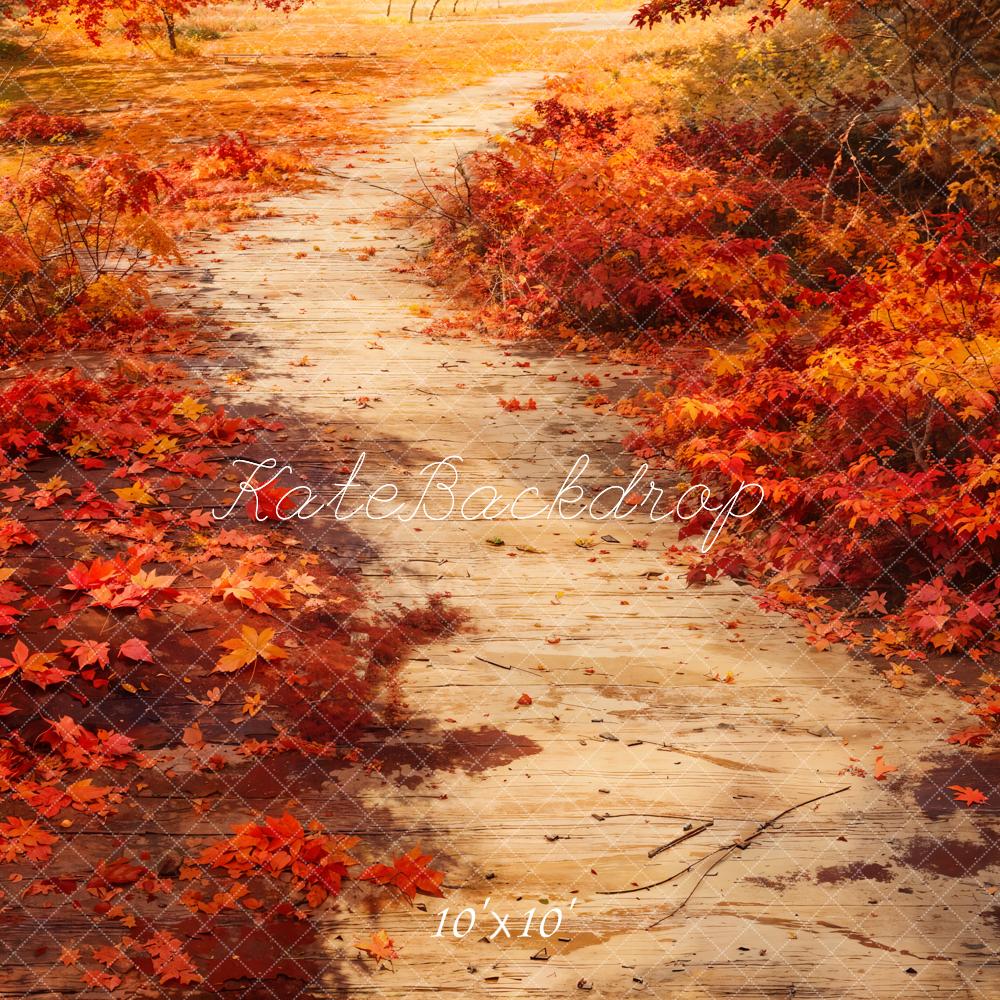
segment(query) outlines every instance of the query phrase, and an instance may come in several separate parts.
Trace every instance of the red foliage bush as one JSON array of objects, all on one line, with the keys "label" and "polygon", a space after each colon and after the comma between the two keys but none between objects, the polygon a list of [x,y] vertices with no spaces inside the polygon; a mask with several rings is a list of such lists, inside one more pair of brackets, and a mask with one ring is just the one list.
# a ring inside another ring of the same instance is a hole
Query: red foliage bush
[{"label": "red foliage bush", "polygon": [[[977,661],[1000,650],[1000,269],[984,251],[988,216],[979,210],[905,214],[884,192],[888,178],[899,191],[906,164],[890,157],[844,159],[835,143],[814,143],[817,122],[789,110],[771,118],[661,125],[655,115],[570,109],[554,99],[536,106],[536,120],[468,166],[465,187],[446,202],[438,249],[445,262],[465,265],[473,289],[530,333],[559,329],[599,350],[629,339],[654,344],[667,372],[663,385],[617,407],[643,424],[634,446],[644,458],[670,458],[724,496],[748,481],[761,484],[766,500],[758,513],[690,562],[691,583],[726,573],[754,580],[767,591],[762,601],[801,616],[819,648],[846,638],[894,660],[892,682],[908,659],[959,652]],[[989,675],[984,690],[969,699],[984,722],[1000,710]],[[976,161],[979,204],[996,196]],[[682,537],[703,535],[708,525],[697,518],[682,526]]]},{"label": "red foliage bush", "polygon": [[6,122],[0,125],[0,141],[35,142],[61,142],[84,135],[87,131],[86,125],[80,118],[73,116],[47,113],[28,104],[14,109]]},{"label": "red foliage bush", "polygon": [[238,131],[235,136],[223,135],[203,148],[199,154],[193,170],[196,177],[221,177],[246,178],[253,173],[262,171],[267,164],[267,160],[242,131]]},{"label": "red foliage bush", "polygon": [[497,152],[474,155],[466,170],[475,178],[464,199],[454,197],[447,252],[468,264],[474,284],[514,318],[538,325],[554,322],[574,322],[591,333],[643,330],[663,333],[696,329],[708,338],[743,329],[750,317],[783,314],[790,287],[787,261],[768,238],[741,231],[751,217],[758,187],[696,162],[682,146],[668,140],[639,142],[628,115],[588,114],[549,100],[536,106],[542,123],[528,127]]},{"label": "red foliage bush", "polygon": [[683,375],[637,402],[646,419],[645,439],[668,450],[703,478],[734,483],[752,480],[761,484],[772,518],[753,535],[730,538],[693,571],[695,577],[724,570],[846,590],[859,599],[872,588],[886,593],[890,606],[920,606],[925,583],[936,581],[952,590],[938,620],[907,620],[918,638],[940,651],[985,644],[1000,649],[994,630],[1000,556],[1000,273],[965,244],[963,224],[955,223],[934,240],[898,244],[889,258],[843,281],[832,293],[802,293],[814,310],[809,324],[784,324],[759,333],[750,350],[735,356],[718,353],[703,369]]},{"label": "red foliage bush", "polygon": [[0,349],[7,354],[35,348],[51,349],[92,333],[104,334],[113,329],[140,326],[149,318],[149,304],[140,270],[147,264],[177,256],[176,244],[153,214],[169,189],[165,177],[129,153],[96,158],[61,152],[42,158],[16,175],[0,181],[0,299]]}]

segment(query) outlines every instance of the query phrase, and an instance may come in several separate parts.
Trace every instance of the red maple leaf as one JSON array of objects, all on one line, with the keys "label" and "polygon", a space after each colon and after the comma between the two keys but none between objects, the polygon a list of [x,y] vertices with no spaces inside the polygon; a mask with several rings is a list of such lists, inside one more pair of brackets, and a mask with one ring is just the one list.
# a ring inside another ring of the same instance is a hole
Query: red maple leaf
[{"label": "red maple leaf", "polygon": [[96,558],[89,566],[81,562],[75,563],[67,573],[68,584],[63,585],[63,589],[88,591],[96,587],[114,577],[118,569],[114,561]]},{"label": "red maple leaf", "polygon": [[278,483],[257,488],[254,494],[245,506],[247,516],[251,521],[279,520],[279,510],[282,517],[289,518],[296,508],[294,499],[287,499],[290,487],[283,487]]},{"label": "red maple leaf", "polygon": [[153,658],[145,641],[135,637],[131,637],[119,646],[119,655],[135,661],[153,662]]}]

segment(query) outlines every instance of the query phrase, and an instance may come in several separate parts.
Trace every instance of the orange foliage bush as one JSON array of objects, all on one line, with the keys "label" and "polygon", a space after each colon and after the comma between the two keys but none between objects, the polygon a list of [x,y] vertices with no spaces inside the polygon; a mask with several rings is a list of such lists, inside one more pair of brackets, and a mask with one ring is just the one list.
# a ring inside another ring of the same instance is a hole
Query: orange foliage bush
[{"label": "orange foliage bush", "polygon": [[[826,587],[847,587],[859,600],[870,588],[883,592],[901,613],[909,637],[940,651],[962,649],[1000,650],[995,624],[1000,590],[995,574],[1000,550],[1000,272],[965,245],[965,224],[955,219],[936,239],[900,243],[880,263],[858,272],[829,293],[802,293],[813,309],[809,325],[783,324],[757,330],[749,350],[735,355],[717,352],[703,370],[679,375],[659,391],[642,395],[636,406],[646,425],[645,439],[666,448],[701,477],[758,482],[764,488],[772,520],[752,540],[732,538],[692,572],[697,577],[723,570]],[[928,602],[927,582],[935,582],[934,599]]]},{"label": "orange foliage bush", "polygon": [[105,330],[134,321],[142,325],[148,304],[145,287],[136,274],[142,266],[178,256],[174,241],[152,212],[168,191],[164,176],[128,154],[94,158],[61,152],[44,158],[17,175],[0,182],[0,345],[6,355],[23,348],[51,347],[87,332]]}]

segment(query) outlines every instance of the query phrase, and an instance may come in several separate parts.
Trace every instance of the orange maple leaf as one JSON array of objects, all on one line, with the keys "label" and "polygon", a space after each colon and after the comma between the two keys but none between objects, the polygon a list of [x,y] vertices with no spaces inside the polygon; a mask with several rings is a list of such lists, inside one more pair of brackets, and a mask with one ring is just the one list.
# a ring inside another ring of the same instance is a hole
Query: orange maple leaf
[{"label": "orange maple leaf", "polygon": [[108,643],[90,639],[81,641],[71,640],[62,640],[62,644],[66,649],[66,653],[74,659],[79,667],[83,668],[92,665],[103,667],[108,666],[110,654],[110,647]]},{"label": "orange maple leaf", "polygon": [[289,607],[291,602],[283,580],[258,571],[251,576],[247,576],[242,568],[231,570],[225,570],[213,585],[213,596],[219,597],[225,600],[232,598],[262,614],[273,614],[272,606]]},{"label": "orange maple leaf", "polygon": [[991,734],[991,730],[984,727],[972,727],[949,736],[947,742],[957,744],[964,746],[977,746],[980,742]]},{"label": "orange maple leaf", "polygon": [[44,689],[49,685],[66,680],[70,675],[66,670],[48,666],[57,657],[59,653],[31,653],[28,648],[20,639],[13,647],[13,659],[0,658],[0,678],[8,676],[19,670],[23,679]]},{"label": "orange maple leaf", "polygon": [[182,735],[184,744],[195,751],[203,749],[206,744],[203,735],[202,731],[198,722],[194,722],[191,726],[185,728]]},{"label": "orange maple leaf", "polygon": [[110,992],[114,991],[122,984],[122,978],[109,972],[104,972],[100,970],[88,970],[83,974],[83,979],[86,985],[98,988],[102,988]]},{"label": "orange maple leaf", "polygon": [[149,505],[155,503],[155,499],[148,491],[142,482],[138,480],[130,487],[114,489],[113,491],[122,501],[136,503],[142,505]]},{"label": "orange maple leaf", "polygon": [[66,787],[66,793],[75,807],[84,807],[89,803],[102,800],[112,789],[108,787],[94,785],[92,779],[87,778],[74,782]]},{"label": "orange maple leaf", "polygon": [[360,880],[372,881],[380,885],[391,885],[400,890],[411,902],[418,891],[425,894],[439,897],[443,896],[440,887],[444,877],[444,873],[430,869],[427,865],[432,859],[432,855],[421,855],[419,845],[395,859],[391,865],[377,864],[368,867],[359,876]]},{"label": "orange maple leaf", "polygon": [[153,971],[163,986],[174,980],[183,986],[199,982],[202,978],[187,955],[182,950],[180,940],[167,932],[157,930],[143,946],[152,958]]},{"label": "orange maple leaf", "polygon": [[988,798],[981,790],[967,786],[953,785],[948,788],[955,792],[954,799],[957,802],[963,803],[969,807],[987,802]]},{"label": "orange maple leaf", "polygon": [[131,863],[126,857],[121,856],[113,859],[106,859],[99,864],[88,884],[88,888],[102,888],[106,886],[120,886],[131,885],[149,873],[149,868]]},{"label": "orange maple leaf", "polygon": [[886,775],[898,771],[898,766],[890,764],[885,761],[884,757],[880,755],[876,758],[874,772],[875,779],[880,781],[885,779]]},{"label": "orange maple leaf", "polygon": [[109,970],[119,961],[123,961],[131,965],[130,960],[123,954],[119,948],[112,946],[92,947],[92,955],[93,959],[103,965]]},{"label": "orange maple leaf", "polygon": [[375,960],[379,968],[384,961],[392,965],[392,960],[399,957],[393,941],[385,930],[380,930],[373,933],[367,942],[359,941],[355,942],[353,946]]}]

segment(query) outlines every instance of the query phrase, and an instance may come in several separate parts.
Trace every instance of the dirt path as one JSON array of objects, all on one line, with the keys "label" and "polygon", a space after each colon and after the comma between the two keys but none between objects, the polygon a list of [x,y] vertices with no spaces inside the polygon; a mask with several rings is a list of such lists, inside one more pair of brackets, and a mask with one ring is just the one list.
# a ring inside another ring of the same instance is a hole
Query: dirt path
[{"label": "dirt path", "polygon": [[[443,590],[469,617],[462,634],[422,651],[399,675],[407,723],[369,734],[366,750],[384,760],[384,781],[372,779],[353,792],[380,817],[376,835],[404,850],[420,841],[448,872],[446,899],[420,908],[331,914],[313,945],[321,968],[337,962],[337,978],[320,974],[306,994],[412,996],[422,993],[576,996],[592,986],[594,997],[1000,997],[995,910],[989,924],[988,832],[952,805],[946,791],[964,757],[942,751],[941,735],[956,729],[956,704],[932,689],[895,692],[842,651],[812,652],[788,620],[756,611],[751,593],[730,583],[691,591],[662,554],[675,529],[640,517],[626,522],[355,520],[350,524],[372,549],[337,553],[355,560],[383,602],[415,603]],[[575,379],[595,373],[610,396],[622,369],[540,351],[420,335],[428,320],[448,315],[449,302],[410,268],[418,235],[374,213],[392,200],[365,180],[400,190],[437,168],[506,126],[539,78],[512,74],[432,100],[392,106],[384,123],[387,142],[328,164],[356,180],[274,203],[279,214],[207,245],[196,304],[219,303],[234,329],[230,367],[252,369],[233,399],[279,413],[289,428],[279,457],[321,493],[342,479],[341,467],[365,450],[367,482],[397,481],[414,500],[421,467],[452,453],[463,456],[461,492],[491,483],[509,497],[529,485],[552,497],[579,454],[590,454],[597,484],[614,465],[630,466],[619,445],[627,425],[579,405],[593,390]],[[845,786],[848,791],[794,811],[698,881],[706,866],[653,890],[600,895],[660,881],[742,837],[790,806]],[[349,943],[381,921],[403,954],[393,974],[353,961]],[[476,907],[481,920],[467,937],[435,936],[443,907]],[[556,936],[540,938],[536,921],[556,905],[565,916]],[[508,414],[497,405],[498,398],[536,399],[537,410]],[[871,777],[879,753],[900,769],[881,783]],[[509,913],[510,938],[488,939],[498,925],[488,912]],[[307,530],[320,545],[329,526],[312,521]],[[692,832],[692,836],[650,859],[649,851]],[[532,908],[536,914],[529,938],[518,937]],[[606,535],[591,549],[575,542]],[[324,819],[336,828],[335,804]]]}]

